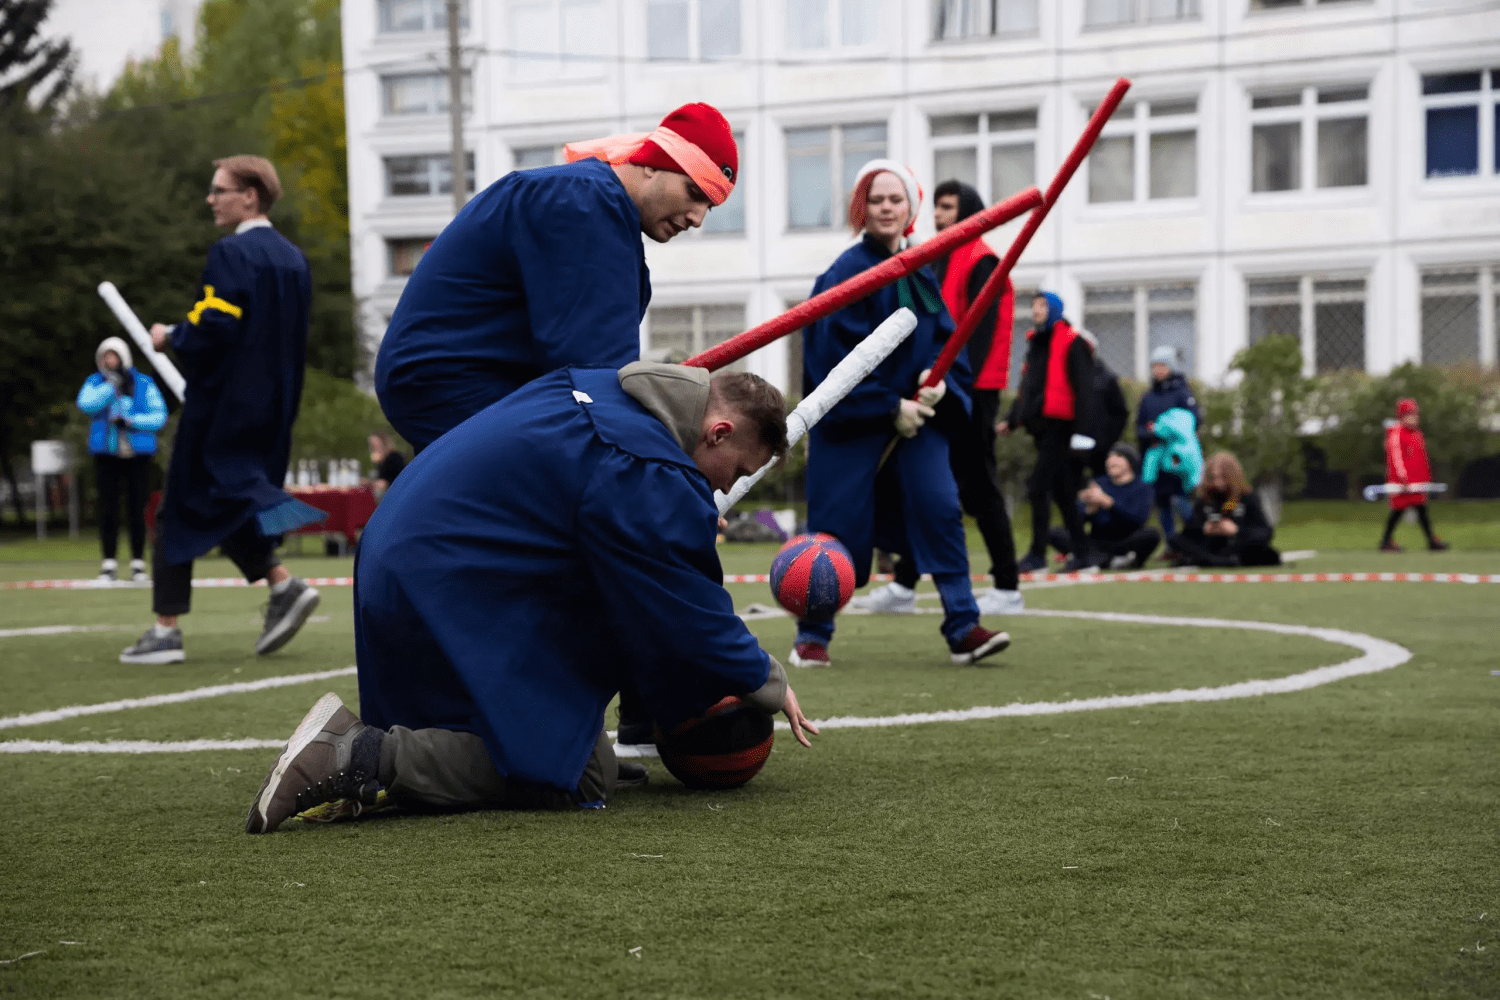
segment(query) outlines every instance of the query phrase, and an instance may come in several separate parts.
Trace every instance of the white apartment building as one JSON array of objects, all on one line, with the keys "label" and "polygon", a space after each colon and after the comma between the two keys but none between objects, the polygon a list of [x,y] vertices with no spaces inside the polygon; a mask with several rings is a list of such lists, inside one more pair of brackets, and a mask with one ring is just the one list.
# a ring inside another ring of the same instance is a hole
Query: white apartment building
[{"label": "white apartment building", "polygon": [[[1495,365],[1500,291],[1500,6],[1490,0],[469,0],[462,36],[470,106],[466,120],[470,183],[487,184],[509,171],[558,162],[562,142],[651,127],[672,107],[697,99],[719,106],[740,137],[741,177],[734,196],[702,228],[646,250],[655,292],[641,335],[645,353],[695,352],[797,303],[851,238],[841,223],[852,176],[869,157],[887,156],[913,165],[928,192],[948,176],[974,183],[989,202],[1049,180],[1116,76],[1135,82],[1124,104],[1018,265],[1017,289],[1055,289],[1119,373],[1143,379],[1152,347],[1170,343],[1197,377],[1220,380],[1237,350],[1272,332],[1300,336],[1308,370],[1386,370],[1406,360]],[[354,285],[373,344],[424,246],[451,217],[444,0],[343,0]],[[750,369],[797,390],[800,346],[795,336],[752,355]],[[1002,251],[1019,222],[991,234]],[[927,204],[917,238],[933,231]]]}]

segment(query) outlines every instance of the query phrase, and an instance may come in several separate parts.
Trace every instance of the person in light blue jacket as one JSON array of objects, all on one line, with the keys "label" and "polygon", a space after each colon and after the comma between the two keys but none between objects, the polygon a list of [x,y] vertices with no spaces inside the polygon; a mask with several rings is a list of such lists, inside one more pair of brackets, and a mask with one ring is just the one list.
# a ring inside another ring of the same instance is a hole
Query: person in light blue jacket
[{"label": "person in light blue jacket", "polygon": [[97,370],[87,378],[77,397],[78,408],[92,417],[88,446],[94,462],[98,492],[98,511],[103,559],[99,580],[112,581],[118,578],[117,548],[121,481],[126,485],[128,521],[132,555],[131,580],[147,580],[144,558],[145,538],[145,510],[149,471],[157,446],[157,433],[166,423],[167,409],[162,395],[153,378],[134,369],[129,345],[116,336],[102,341],[95,352]]}]

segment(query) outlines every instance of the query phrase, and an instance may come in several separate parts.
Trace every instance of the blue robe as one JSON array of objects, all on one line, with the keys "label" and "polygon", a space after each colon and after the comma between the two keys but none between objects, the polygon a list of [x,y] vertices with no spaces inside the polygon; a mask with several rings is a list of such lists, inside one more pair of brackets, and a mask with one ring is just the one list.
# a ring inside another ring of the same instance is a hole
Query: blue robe
[{"label": "blue robe", "polygon": [[623,682],[631,683],[664,729],[698,715],[725,696],[749,694],[768,680],[769,660],[738,617],[721,580],[712,489],[666,427],[620,388],[616,370],[568,368],[541,377],[467,421],[418,455],[392,486],[361,538],[355,584],[355,622],[361,717],[377,727],[445,728],[479,734],[500,774],[575,789],[604,722],[605,707]]},{"label": "blue robe", "polygon": [[376,358],[375,385],[383,410],[395,429],[418,449],[536,377],[568,365],[622,367],[639,359],[639,328],[651,295],[637,208],[608,163],[591,159],[563,166],[511,172],[471,200],[434,241],[407,282]]},{"label": "blue robe", "polygon": [[[971,592],[967,590],[968,553],[957,489],[948,461],[948,442],[930,419],[914,438],[902,440],[881,470],[878,460],[895,435],[894,416],[900,400],[914,396],[920,373],[933,365],[954,328],[931,274],[924,269],[808,327],[804,332],[804,395],[821,383],[837,363],[903,304],[919,315],[915,332],[810,430],[807,474],[808,530],[833,534],[851,551],[858,587],[868,583],[874,547],[913,559],[919,572],[962,577],[953,587],[952,604],[942,630],[952,640],[978,621]],[[890,256],[887,247],[869,237],[845,251],[815,283],[813,295],[871,268]],[[965,348],[945,378],[948,394],[968,412],[970,402],[962,386],[973,383]],[[832,624],[799,622],[799,636],[825,642],[832,636]]]},{"label": "blue robe", "polygon": [[176,566],[202,556],[255,516],[264,535],[275,536],[325,516],[282,491],[303,383],[311,296],[310,270],[302,251],[271,227],[263,226],[225,237],[211,248],[202,278],[203,293],[185,321],[173,327],[170,338],[188,387],[175,436],[160,515],[167,563]]}]

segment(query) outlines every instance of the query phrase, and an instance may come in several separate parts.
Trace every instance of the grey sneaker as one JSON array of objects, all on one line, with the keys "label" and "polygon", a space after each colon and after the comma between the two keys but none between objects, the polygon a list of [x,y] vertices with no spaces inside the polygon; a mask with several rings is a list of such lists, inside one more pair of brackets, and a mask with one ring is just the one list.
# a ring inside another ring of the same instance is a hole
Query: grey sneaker
[{"label": "grey sneaker", "polygon": [[862,595],[851,598],[850,608],[877,614],[913,614],[916,610],[915,592],[895,583],[890,583]]},{"label": "grey sneaker", "polygon": [[981,615],[994,615],[1015,614],[1024,611],[1025,605],[1024,598],[1020,591],[993,588],[976,596],[976,601]]},{"label": "grey sneaker", "polygon": [[123,650],[119,658],[120,663],[156,665],[183,662],[185,658],[182,634],[180,628],[173,627],[165,636],[158,636],[153,625],[131,646]]},{"label": "grey sneaker", "polygon": [[379,790],[379,751],[384,732],[361,722],[332,692],[321,697],[294,731],[282,755],[265,779],[246,819],[246,833],[270,833],[288,818],[320,804],[350,798],[362,807],[374,806]]},{"label": "grey sneaker", "polygon": [[255,649],[256,653],[262,655],[276,651],[292,639],[320,602],[319,592],[300,578],[293,578],[285,592],[278,594],[272,593],[266,609],[263,632],[257,641]]}]

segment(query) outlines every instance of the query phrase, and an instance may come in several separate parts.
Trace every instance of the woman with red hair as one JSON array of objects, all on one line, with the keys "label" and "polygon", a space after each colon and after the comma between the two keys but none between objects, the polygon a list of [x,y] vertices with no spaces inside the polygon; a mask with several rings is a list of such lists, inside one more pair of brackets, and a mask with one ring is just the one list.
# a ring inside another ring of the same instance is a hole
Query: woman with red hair
[{"label": "woman with red hair", "polygon": [[1403,398],[1398,401],[1396,408],[1396,422],[1385,431],[1385,449],[1390,506],[1391,510],[1379,548],[1383,552],[1402,552],[1402,547],[1393,540],[1393,533],[1403,511],[1414,508],[1431,551],[1443,551],[1451,546],[1433,534],[1424,491],[1410,488],[1429,485],[1431,477],[1424,436],[1420,428],[1420,411],[1415,399]]},{"label": "woman with red hair", "polygon": [[[1007,648],[1009,636],[983,628],[970,582],[966,539],[956,485],[949,466],[947,440],[936,428],[924,426],[946,394],[968,414],[970,403],[961,386],[969,363],[962,352],[943,384],[918,390],[954,327],[933,277],[925,268],[808,327],[804,332],[803,394],[811,392],[854,347],[899,308],[909,308],[919,319],[915,332],[808,432],[808,530],[835,535],[852,553],[857,587],[868,582],[874,546],[913,560],[919,572],[932,574],[946,612],[941,628],[954,663],[969,664]],[[914,228],[922,191],[909,167],[887,160],[874,160],[862,167],[852,193],[847,220],[857,239],[814,284],[814,295],[891,258]],[[803,667],[828,666],[833,622],[799,621],[791,663]],[[894,433],[904,439],[881,465]]]}]

